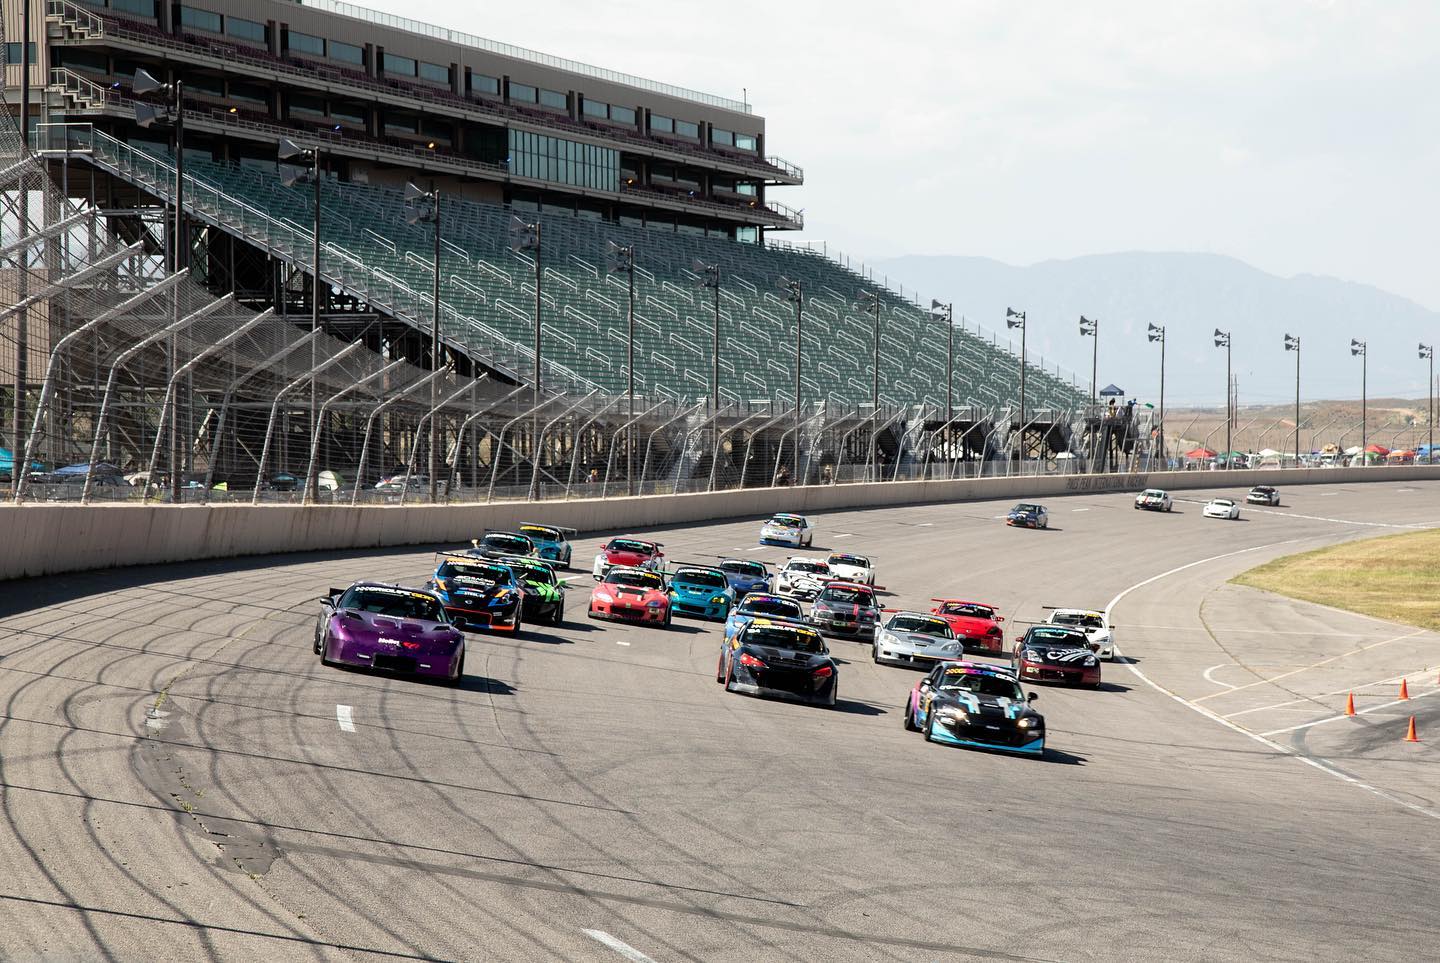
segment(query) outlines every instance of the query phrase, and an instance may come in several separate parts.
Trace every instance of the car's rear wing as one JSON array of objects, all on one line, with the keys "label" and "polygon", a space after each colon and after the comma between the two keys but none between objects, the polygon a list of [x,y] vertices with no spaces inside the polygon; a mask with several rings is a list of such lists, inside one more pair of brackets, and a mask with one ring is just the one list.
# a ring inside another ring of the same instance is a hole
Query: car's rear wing
[{"label": "car's rear wing", "polygon": [[673,576],[681,569],[685,568],[699,570],[715,574],[727,579],[729,573],[715,566],[699,563],[677,562],[672,562],[671,566],[664,569],[663,574],[669,576]]},{"label": "car's rear wing", "polygon": [[567,538],[578,533],[579,529],[545,523],[539,523],[521,522],[519,528],[531,527],[554,530]]}]

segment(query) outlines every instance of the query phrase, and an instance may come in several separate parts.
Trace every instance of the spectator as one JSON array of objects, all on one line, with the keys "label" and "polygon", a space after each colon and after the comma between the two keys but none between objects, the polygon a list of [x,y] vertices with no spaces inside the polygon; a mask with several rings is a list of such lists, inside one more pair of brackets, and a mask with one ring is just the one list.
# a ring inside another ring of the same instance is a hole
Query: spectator
[{"label": "spectator", "polygon": [[789,468],[782,465],[776,474],[775,481],[776,486],[784,487],[789,486],[791,482]]}]

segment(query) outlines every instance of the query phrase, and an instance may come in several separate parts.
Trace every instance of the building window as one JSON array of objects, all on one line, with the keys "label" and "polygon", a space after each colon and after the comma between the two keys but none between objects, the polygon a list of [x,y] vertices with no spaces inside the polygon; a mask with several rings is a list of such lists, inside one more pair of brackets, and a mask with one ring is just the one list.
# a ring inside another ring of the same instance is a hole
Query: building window
[{"label": "building window", "polygon": [[539,90],[539,103],[543,106],[550,108],[562,110],[568,109],[568,99],[567,95],[561,92],[545,89]]},{"label": "building window", "polygon": [[734,147],[734,138],[733,132],[712,127],[710,139],[712,144],[721,146]]},{"label": "building window", "polygon": [[614,192],[619,190],[619,152],[614,149],[511,129],[509,133],[510,158],[509,165],[512,175],[579,187]]},{"label": "building window", "polygon": [[611,105],[610,112],[610,119],[615,123],[633,127],[636,123],[636,111],[632,108],[615,105]]},{"label": "building window", "polygon": [[507,94],[510,101],[524,103],[535,103],[537,99],[537,91],[535,87],[515,82],[510,80],[507,84]]},{"label": "building window", "polygon": [[736,134],[734,137],[734,146],[740,150],[752,152],[756,151],[757,147],[757,140],[755,136],[744,134]]},{"label": "building window", "polygon": [[500,82],[499,78],[481,74],[471,73],[470,78],[470,91],[475,94],[494,96],[500,96]]},{"label": "building window", "polygon": [[[156,18],[156,9],[154,0],[111,0],[110,7],[114,10],[152,19]],[[102,6],[105,4],[97,2],[94,6]]]},{"label": "building window", "polygon": [[263,45],[266,41],[266,28],[265,24],[227,15],[225,19],[225,31],[227,35],[243,40]]},{"label": "building window", "polygon": [[292,53],[297,53],[319,57],[325,57],[325,42],[323,38],[290,30],[287,36],[287,50]]},{"label": "building window", "polygon": [[215,33],[222,32],[221,16],[217,13],[186,6],[181,6],[180,11],[180,19],[183,27]]},{"label": "building window", "polygon": [[674,134],[675,130],[675,121],[670,117],[651,113],[649,120],[649,128],[652,133]]},{"label": "building window", "polygon": [[384,73],[414,77],[417,73],[417,62],[413,59],[385,52],[383,56],[382,65]]},{"label": "building window", "polygon": [[678,136],[694,140],[699,140],[700,136],[699,125],[695,123],[680,120],[676,120],[674,124],[674,133]]},{"label": "building window", "polygon": [[419,66],[419,76],[424,80],[437,84],[450,85],[451,81],[451,72],[450,67],[426,62],[421,62]]},{"label": "building window", "polygon": [[330,59],[363,67],[365,60],[363,47],[335,41],[330,41],[328,45],[328,52]]},{"label": "building window", "polygon": [[396,115],[387,115],[385,119],[385,133],[417,134],[419,130],[419,117]]},{"label": "building window", "polygon": [[610,107],[606,103],[584,98],[582,105],[585,116],[601,119],[608,119]]},{"label": "building window", "polygon": [[753,182],[738,182],[735,186],[735,192],[742,195],[753,197],[757,195],[757,185]]},{"label": "building window", "polygon": [[366,112],[364,107],[357,105],[340,103],[331,105],[330,116],[337,121],[359,126],[366,125]]},{"label": "building window", "polygon": [[735,229],[735,240],[740,243],[755,244],[759,242],[759,233],[758,228],[751,226],[740,226]]},{"label": "building window", "polygon": [[200,76],[187,76],[184,80],[185,93],[220,99],[224,99],[223,81],[219,78]]},{"label": "building window", "polygon": [[290,111],[292,115],[297,114],[325,117],[325,104],[322,98],[298,95],[292,95],[289,100]]},{"label": "building window", "polygon": [[[12,65],[19,65],[23,59],[20,42],[5,43],[6,63]],[[37,50],[34,42],[27,43],[30,64],[34,65],[38,63],[36,56]]]},{"label": "building window", "polygon": [[231,100],[260,105],[268,107],[269,103],[269,92],[265,87],[255,84],[242,83],[232,81],[229,85],[228,95]]}]

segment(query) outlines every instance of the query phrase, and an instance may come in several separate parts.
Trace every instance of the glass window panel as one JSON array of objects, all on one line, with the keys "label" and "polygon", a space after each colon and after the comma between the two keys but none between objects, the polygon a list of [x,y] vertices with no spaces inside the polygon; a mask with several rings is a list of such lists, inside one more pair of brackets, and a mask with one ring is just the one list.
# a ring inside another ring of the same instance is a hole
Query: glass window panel
[{"label": "glass window panel", "polygon": [[734,135],[731,131],[715,128],[711,128],[711,143],[723,146],[734,146]]},{"label": "glass window panel", "polygon": [[496,96],[500,94],[500,82],[499,78],[481,74],[470,74],[470,88],[473,93]]},{"label": "glass window panel", "polygon": [[[110,5],[112,9],[133,14],[149,18],[156,18],[156,6],[154,0],[112,0]],[[103,6],[103,3],[95,2],[94,6]]]},{"label": "glass window panel", "polygon": [[679,120],[675,120],[674,131],[677,135],[688,138],[698,140],[700,135],[698,124]]},{"label": "glass window panel", "polygon": [[336,120],[359,125],[366,123],[366,112],[364,108],[357,105],[343,104],[331,104],[330,116]]},{"label": "glass window panel", "polygon": [[507,85],[507,92],[510,100],[525,103],[535,103],[537,98],[537,91],[535,87],[511,81]]},{"label": "glass window panel", "polygon": [[260,44],[264,44],[266,40],[266,29],[265,24],[232,16],[226,16],[224,24],[226,34],[244,40]]},{"label": "glass window panel", "polygon": [[541,105],[552,108],[561,109],[568,109],[568,98],[566,94],[558,91],[544,89],[539,90],[539,101]]},{"label": "glass window panel", "polygon": [[325,42],[323,38],[294,31],[289,31],[287,37],[287,49],[291,52],[320,57],[325,55]]},{"label": "glass window panel", "polygon": [[182,26],[214,33],[220,33],[222,29],[221,18],[218,13],[186,6],[182,6],[180,10]]},{"label": "glass window panel", "polygon": [[649,127],[652,132],[670,134],[675,132],[675,121],[669,117],[651,113],[649,121]]},{"label": "glass window panel", "polygon": [[417,63],[414,59],[385,52],[383,58],[383,73],[415,77],[417,69]]},{"label": "glass window panel", "polygon": [[604,119],[608,118],[610,107],[607,103],[593,100],[586,98],[583,101],[583,112],[586,116]]},{"label": "glass window panel", "polygon": [[325,105],[323,99],[315,97],[292,95],[290,99],[290,106],[291,112],[312,115],[325,116]]},{"label": "glass window panel", "polygon": [[419,66],[419,74],[422,79],[436,83],[448,85],[451,81],[450,67],[426,62],[421,62]]},{"label": "glass window panel", "polygon": [[751,151],[755,151],[757,146],[757,140],[755,136],[743,134],[736,134],[734,138],[734,146],[741,150]]},{"label": "glass window panel", "polygon": [[331,40],[328,46],[329,57],[338,61],[359,66],[364,66],[364,51],[363,47]]},{"label": "glass window panel", "polygon": [[[22,59],[22,54],[21,47],[19,42],[11,42],[5,44],[6,56],[6,63],[13,65],[20,64]],[[36,58],[37,50],[36,45],[33,41],[27,44],[29,57],[29,62],[33,65],[38,62]]]},{"label": "glass window panel", "polygon": [[610,119],[617,123],[632,126],[636,124],[636,113],[634,109],[616,105],[612,105],[610,109]]}]

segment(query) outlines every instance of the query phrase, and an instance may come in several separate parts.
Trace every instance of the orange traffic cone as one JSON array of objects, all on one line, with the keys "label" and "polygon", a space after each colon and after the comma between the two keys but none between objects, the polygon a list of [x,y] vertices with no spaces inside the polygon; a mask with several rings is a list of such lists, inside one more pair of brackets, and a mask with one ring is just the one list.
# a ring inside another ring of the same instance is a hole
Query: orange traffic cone
[{"label": "orange traffic cone", "polygon": [[1344,714],[1347,716],[1352,716],[1356,715],[1353,696],[1353,692],[1347,695],[1347,701]]},{"label": "orange traffic cone", "polygon": [[1408,700],[1409,698],[1407,680],[1402,678],[1399,694],[1399,700]]},{"label": "orange traffic cone", "polygon": [[1411,716],[1409,719],[1408,731],[1404,741],[1408,742],[1417,743],[1420,741],[1416,734],[1415,717]]}]

